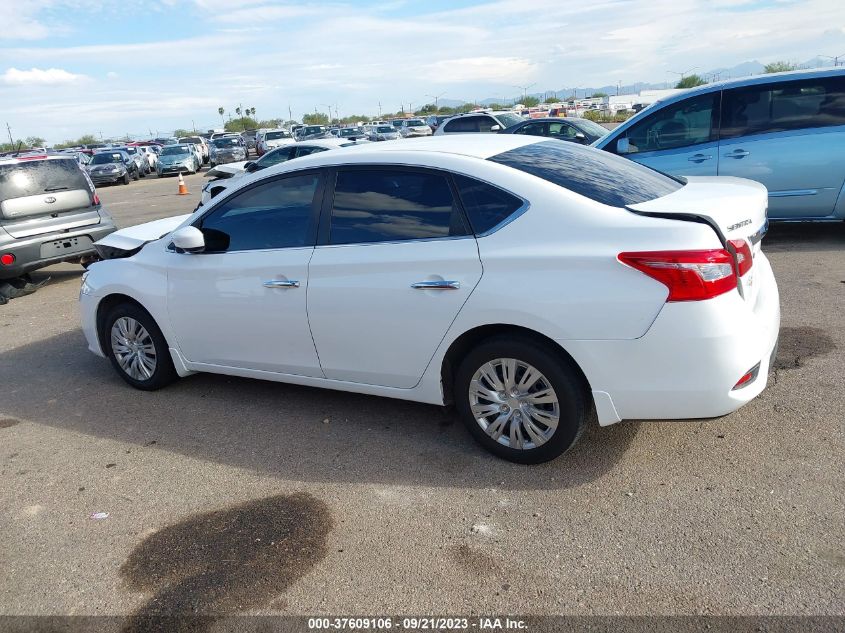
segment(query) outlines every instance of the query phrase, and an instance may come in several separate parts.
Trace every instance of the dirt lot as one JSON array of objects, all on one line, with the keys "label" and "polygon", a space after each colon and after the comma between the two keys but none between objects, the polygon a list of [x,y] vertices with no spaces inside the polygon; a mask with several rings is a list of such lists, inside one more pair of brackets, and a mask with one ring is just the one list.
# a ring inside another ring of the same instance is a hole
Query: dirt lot
[{"label": "dirt lot", "polygon": [[[140,630],[143,616],[160,613],[419,614],[845,614],[845,495],[843,453],[845,405],[845,224],[775,226],[764,243],[780,283],[784,324],[776,370],[764,395],[733,415],[710,421],[624,423],[590,430],[575,451],[548,465],[520,468],[480,451],[452,416],[432,406],[211,375],[194,376],[158,393],[128,389],[106,362],[89,354],[78,325],[77,302],[81,268],[62,264],[38,274],[52,280],[38,292],[0,307],[0,570],[0,614],[89,614],[131,616],[127,630]],[[186,178],[191,196],[176,196],[176,179],[151,179],[99,190],[121,227],[192,210],[204,178]]]}]

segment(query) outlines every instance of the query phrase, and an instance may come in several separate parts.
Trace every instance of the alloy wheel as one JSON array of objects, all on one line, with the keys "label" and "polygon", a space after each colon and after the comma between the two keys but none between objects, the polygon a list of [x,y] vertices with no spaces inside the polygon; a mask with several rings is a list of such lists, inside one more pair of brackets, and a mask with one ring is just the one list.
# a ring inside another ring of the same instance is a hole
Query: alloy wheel
[{"label": "alloy wheel", "polygon": [[111,346],[114,356],[122,370],[130,377],[138,381],[145,381],[151,378],[156,369],[157,359],[155,346],[151,336],[141,323],[132,317],[123,316],[117,319],[111,327]]}]

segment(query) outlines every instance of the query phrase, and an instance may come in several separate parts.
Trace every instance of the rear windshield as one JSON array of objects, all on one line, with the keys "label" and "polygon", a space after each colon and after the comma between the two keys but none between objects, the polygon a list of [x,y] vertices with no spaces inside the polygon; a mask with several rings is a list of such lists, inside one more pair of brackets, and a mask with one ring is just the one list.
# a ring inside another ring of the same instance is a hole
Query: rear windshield
[{"label": "rear windshield", "polygon": [[181,138],[179,139],[179,143],[191,143],[199,145],[202,144],[202,139],[198,137],[184,137],[186,138]]},{"label": "rear windshield", "polygon": [[235,147],[240,147],[240,139],[232,137],[224,137],[222,138],[218,138],[213,141],[214,146],[218,148]]},{"label": "rear windshield", "polygon": [[0,165],[0,201],[52,192],[76,190],[89,190],[86,178],[78,164],[74,159],[64,159],[60,160],[46,160]]},{"label": "rear windshield", "polygon": [[290,138],[290,136],[287,132],[281,131],[276,131],[272,132],[268,132],[264,135],[266,140],[275,140],[285,138]]},{"label": "rear windshield", "polygon": [[598,202],[615,207],[623,207],[647,201],[670,194],[683,186],[683,181],[670,177],[634,162],[602,151],[559,140],[551,140],[528,145],[493,156],[489,160],[526,172]]}]

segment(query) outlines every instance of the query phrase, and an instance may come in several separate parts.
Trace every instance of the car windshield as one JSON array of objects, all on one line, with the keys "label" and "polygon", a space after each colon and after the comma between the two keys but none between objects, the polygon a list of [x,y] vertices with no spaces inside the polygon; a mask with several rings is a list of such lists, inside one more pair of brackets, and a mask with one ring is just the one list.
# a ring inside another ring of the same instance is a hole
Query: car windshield
[{"label": "car windshield", "polygon": [[494,156],[490,160],[533,175],[600,203],[617,207],[624,207],[665,196],[681,188],[684,182],[668,176],[632,161],[602,151],[572,143],[556,141],[543,141],[523,146]]},{"label": "car windshield", "polygon": [[426,124],[420,119],[410,119],[405,122],[406,127],[407,126],[422,126]]},{"label": "car windshield", "polygon": [[105,152],[103,153],[99,153],[94,156],[90,162],[91,165],[96,165],[112,163],[119,163],[123,162],[123,154],[115,152]]},{"label": "car windshield", "polygon": [[609,130],[594,122],[587,119],[583,119],[571,120],[570,118],[569,122],[587,135],[590,139],[592,141],[602,137],[608,134]]},{"label": "car windshield", "polygon": [[161,156],[172,156],[176,155],[189,154],[191,150],[187,146],[183,145],[178,145],[174,146],[167,146],[161,150]]},{"label": "car windshield", "polygon": [[290,136],[287,132],[283,131],[275,131],[271,132],[267,132],[265,135],[265,140],[274,140],[286,138],[290,138]]},{"label": "car windshield", "polygon": [[304,128],[305,129],[301,132],[304,134],[314,134],[322,132],[325,129],[321,126],[311,126]]},{"label": "car windshield", "polygon": [[202,141],[200,137],[185,137],[179,139],[179,143],[189,143],[198,144],[198,145],[202,143]]},{"label": "car windshield", "polygon": [[240,146],[240,142],[238,138],[230,137],[224,137],[222,138],[218,138],[213,141],[214,146],[217,148],[222,148],[235,147]]},{"label": "car windshield", "polygon": [[60,159],[42,160],[0,165],[0,201],[52,192],[78,190],[89,190],[86,178],[77,162],[70,158]]},{"label": "car windshield", "polygon": [[380,126],[376,129],[377,133],[389,133],[394,131],[393,127],[387,126]]},{"label": "car windshield", "polygon": [[514,113],[498,113],[494,115],[500,122],[504,129],[512,126],[525,120],[520,116]]},{"label": "car windshield", "polygon": [[346,137],[360,134],[359,129],[355,128],[344,128],[339,131],[341,137]]}]

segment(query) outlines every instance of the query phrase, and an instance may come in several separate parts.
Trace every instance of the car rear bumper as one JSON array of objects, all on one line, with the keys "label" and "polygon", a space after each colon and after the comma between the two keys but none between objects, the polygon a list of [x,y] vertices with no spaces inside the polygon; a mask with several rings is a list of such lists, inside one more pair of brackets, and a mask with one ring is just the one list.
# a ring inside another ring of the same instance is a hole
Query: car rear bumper
[{"label": "car rear bumper", "polygon": [[191,171],[189,167],[182,165],[174,165],[172,166],[158,167],[157,170],[158,175],[162,175],[182,173],[188,173]]},{"label": "car rear bumper", "polygon": [[118,174],[98,175],[97,176],[89,174],[93,183],[96,185],[103,184],[109,184],[118,182],[123,180],[125,173],[126,172]]},{"label": "car rear bumper", "polygon": [[[755,258],[755,284],[759,284],[753,308],[735,291],[706,301],[667,303],[645,335],[633,340],[581,341],[559,341],[584,371],[592,389],[600,424],[605,425],[627,419],[684,419],[717,417],[735,411],[764,391],[777,346],[780,318],[778,287],[768,261],[761,252]],[[755,366],[759,367],[755,378],[740,388],[734,388],[740,379]]]},{"label": "car rear bumper", "polygon": [[102,211],[100,224],[91,225],[66,232],[53,232],[20,239],[12,239],[0,241],[0,253],[12,253],[15,257],[15,262],[8,266],[0,265],[0,278],[12,278],[46,266],[95,254],[93,243],[115,231],[116,227],[108,214]]}]

